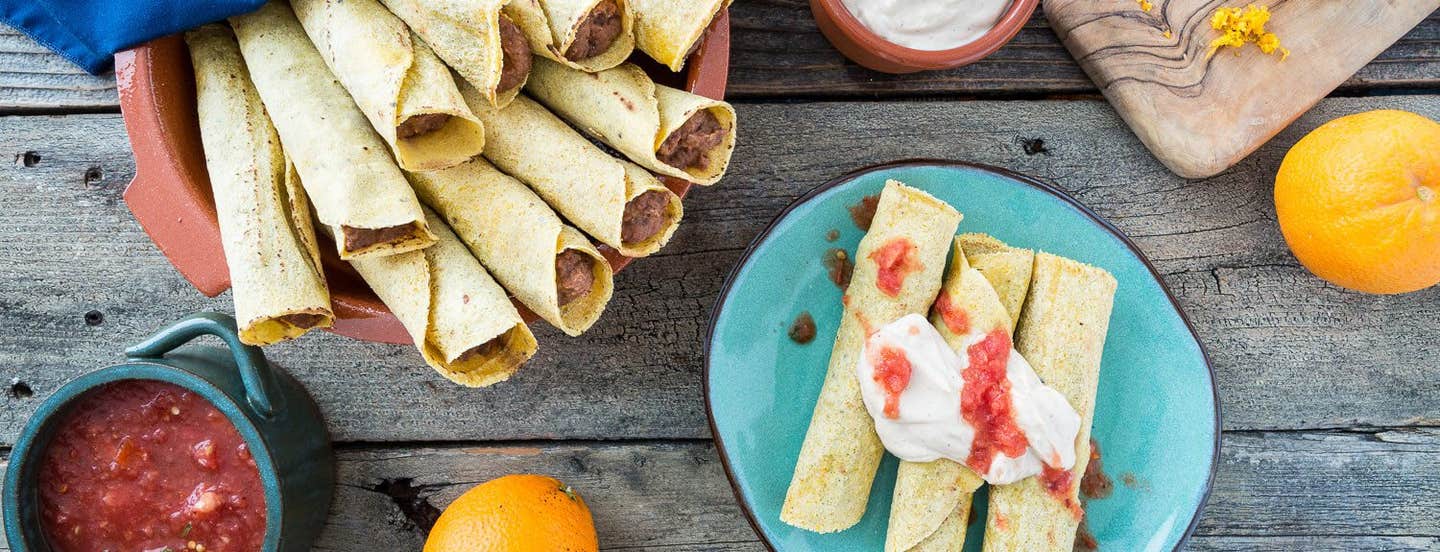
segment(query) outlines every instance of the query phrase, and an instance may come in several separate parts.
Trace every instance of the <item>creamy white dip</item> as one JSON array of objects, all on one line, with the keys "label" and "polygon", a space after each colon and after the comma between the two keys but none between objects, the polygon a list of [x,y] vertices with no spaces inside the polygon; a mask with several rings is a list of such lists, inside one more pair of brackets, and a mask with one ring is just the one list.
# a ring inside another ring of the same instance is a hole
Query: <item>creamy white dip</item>
[{"label": "creamy white dip", "polygon": [[[946,458],[965,465],[977,430],[962,416],[961,397],[965,382],[961,374],[969,364],[969,358],[953,351],[933,326],[922,315],[910,314],[884,326],[866,340],[856,369],[863,400],[875,423],[876,431],[887,450],[903,461],[925,462]],[[1008,484],[1040,473],[1043,464],[1069,471],[1075,464],[1075,444],[1081,421],[1078,414],[1058,391],[1043,384],[1029,364],[1012,348],[1005,368],[1016,424],[1026,436],[1028,447],[1022,456],[1015,458],[997,452],[986,473],[979,474],[990,484]],[[909,382],[898,396],[898,416],[892,417],[885,412],[887,393],[883,383],[876,378],[877,365],[883,363],[879,352],[888,348],[891,355],[901,351],[910,366]],[[973,331],[964,337],[965,348],[984,339],[984,332]]]},{"label": "creamy white dip", "polygon": [[935,51],[956,48],[974,41],[995,26],[1010,4],[1011,0],[842,0],[845,6],[864,26],[890,42],[913,49]]}]

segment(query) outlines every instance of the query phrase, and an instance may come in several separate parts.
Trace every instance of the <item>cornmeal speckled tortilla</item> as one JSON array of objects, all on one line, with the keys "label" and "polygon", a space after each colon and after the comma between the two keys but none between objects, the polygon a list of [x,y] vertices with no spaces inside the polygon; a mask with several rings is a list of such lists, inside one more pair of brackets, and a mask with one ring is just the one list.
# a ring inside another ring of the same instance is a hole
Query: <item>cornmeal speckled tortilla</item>
[{"label": "cornmeal speckled tortilla", "polygon": [[[525,183],[567,220],[599,241],[630,257],[646,256],[659,250],[670,238],[684,214],[680,200],[652,174],[635,164],[614,158],[596,146],[530,98],[521,95],[505,109],[495,109],[485,104],[472,87],[462,85],[462,93],[486,126],[487,147],[483,155],[498,168]],[[622,223],[626,204],[650,190],[668,196],[668,220],[658,233],[640,242],[627,243],[622,240]]]},{"label": "cornmeal speckled tortilla", "polygon": [[627,0],[616,0],[620,12],[622,29],[620,34],[606,51],[579,61],[570,60],[565,55],[576,39],[576,31],[583,21],[602,0],[512,0],[503,10],[524,33],[533,51],[542,57],[587,72],[595,72],[611,68],[625,61],[634,50],[633,11]]},{"label": "cornmeal speckled tortilla", "polygon": [[[713,184],[723,176],[735,145],[736,117],[733,108],[726,103],[657,84],[639,67],[629,63],[594,74],[582,72],[541,58],[535,62],[526,91],[562,118],[624,154],[633,161],[659,174],[688,180],[701,185]],[[663,143],[693,115],[703,110],[714,116],[726,131],[724,140],[704,156],[704,166],[691,168],[671,166],[657,158],[657,152]]]},{"label": "cornmeal speckled tortilla", "polygon": [[732,0],[631,0],[635,14],[635,33],[637,47],[673,71],[679,71],[714,18],[730,4]]},{"label": "cornmeal speckled tortilla", "polygon": [[1031,250],[1012,247],[989,235],[980,233],[968,233],[959,236],[959,240],[971,265],[982,273],[999,294],[1012,322],[1011,331],[1014,331],[1014,321],[1018,321],[1029,288],[1034,265],[1035,252]]},{"label": "cornmeal speckled tortilla", "polygon": [[[436,239],[426,226],[419,201],[382,140],[342,86],[335,80],[288,5],[273,0],[254,12],[231,18],[245,62],[258,92],[321,223],[332,231],[342,260],[397,254],[430,246]],[[363,247],[347,247],[350,238],[367,230],[394,229],[394,236]]]},{"label": "cornmeal speckled tortilla", "polygon": [[490,276],[466,247],[436,215],[426,210],[427,221],[437,237],[437,244],[425,249],[381,258],[356,259],[351,264],[410,333],[426,362],[443,376],[458,384],[471,387],[483,387],[506,380],[538,350],[536,340],[503,290]]},{"label": "cornmeal speckled tortilla", "polygon": [[[868,333],[907,314],[926,312],[936,297],[945,267],[945,260],[962,215],[946,203],[922,191],[892,180],[885,184],[872,224],[857,248],[853,275],[845,296],[845,306],[826,374],[779,518],[792,526],[821,533],[837,532],[856,524],[865,512],[871,485],[884,451],[862,399],[854,368]],[[899,238],[907,239],[915,246],[909,256],[920,265],[904,279],[898,294],[892,297],[877,287],[878,267],[870,254]]]},{"label": "cornmeal speckled tortilla", "polygon": [[[460,95],[450,71],[423,41],[416,39],[405,24],[375,0],[292,0],[291,4],[303,27],[330,69],[354,99],[376,130],[390,147],[401,167],[408,170],[434,170],[458,164],[480,153],[484,144],[484,130]],[[442,127],[412,137],[402,138],[398,131],[407,120],[427,116],[448,116]]]},{"label": "cornmeal speckled tortilla", "polygon": [[234,35],[225,25],[208,24],[185,34],[195,72],[198,118],[230,279],[241,341],[253,345],[266,345],[297,337],[316,327],[329,327],[333,321],[329,292],[321,268],[308,202],[250,79]]},{"label": "cornmeal speckled tortilla", "polygon": [[[898,469],[887,534],[886,552],[958,551],[964,548],[973,493],[983,484],[983,479],[968,467],[948,459],[920,463],[902,461]],[[1014,325],[1002,302],[1002,295],[982,273],[971,265],[963,245],[966,239],[962,236],[954,240],[951,264],[940,292],[952,308],[965,313],[971,329],[986,333],[999,328],[1012,333]],[[936,309],[931,313],[930,320],[944,340],[960,355],[967,355],[966,334],[953,332]]]},{"label": "cornmeal speckled tortilla", "polygon": [[477,88],[490,105],[502,107],[507,105],[518,93],[523,84],[509,90],[496,93],[502,76],[503,60],[499,23],[502,9],[510,0],[381,0],[389,10],[401,19],[432,48],[436,54],[473,86]]},{"label": "cornmeal speckled tortilla", "polygon": [[[501,172],[488,162],[478,158],[467,163],[439,171],[408,173],[421,199],[440,215],[496,279],[525,306],[554,326],[572,336],[580,335],[599,318],[612,294],[613,277],[610,265],[581,232],[564,224],[541,198],[519,181]],[[590,293],[563,306],[559,305],[556,269],[557,257],[565,250],[578,251],[591,259],[593,280]]]},{"label": "cornmeal speckled tortilla", "polygon": [[[1078,484],[1089,460],[1089,441],[1102,354],[1117,284],[1113,276],[1102,269],[1046,253],[1037,253],[1029,296],[1019,319],[1016,334],[1016,347],[1046,384],[1060,392],[1081,416],[1082,422],[1076,442],[1076,463],[1068,500],[1079,504]],[[1035,476],[1012,484],[992,487],[983,550],[994,552],[1019,550],[1068,552],[1072,550],[1080,518],[1063,502],[1046,491]]]}]

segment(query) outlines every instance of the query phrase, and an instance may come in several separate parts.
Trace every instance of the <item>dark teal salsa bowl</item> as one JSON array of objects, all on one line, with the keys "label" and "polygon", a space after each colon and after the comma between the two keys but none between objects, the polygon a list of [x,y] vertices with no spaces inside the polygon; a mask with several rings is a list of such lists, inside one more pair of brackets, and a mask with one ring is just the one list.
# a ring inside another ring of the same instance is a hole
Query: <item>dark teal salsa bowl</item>
[{"label": "dark teal salsa bowl", "polygon": [[[252,453],[264,487],[266,523],[263,551],[308,551],[327,516],[335,485],[335,460],[327,431],[317,405],[298,381],[282,370],[269,364],[259,348],[241,344],[233,317],[216,313],[199,313],[179,321],[127,350],[125,363],[94,371],[66,384],[41,404],[20,435],[11,454],[4,481],[3,510],[8,547],[15,552],[51,552],[41,529],[39,497],[36,481],[40,461],[69,405],[99,386],[123,380],[156,380],[184,387],[209,401],[232,423]],[[188,342],[205,335],[220,337],[228,349],[192,345]]]}]

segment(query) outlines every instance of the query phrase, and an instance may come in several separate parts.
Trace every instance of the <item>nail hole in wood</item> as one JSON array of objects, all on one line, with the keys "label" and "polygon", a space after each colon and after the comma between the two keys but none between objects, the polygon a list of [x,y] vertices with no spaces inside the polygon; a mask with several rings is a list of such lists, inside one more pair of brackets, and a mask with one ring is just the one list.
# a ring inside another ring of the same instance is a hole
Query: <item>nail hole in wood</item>
[{"label": "nail hole in wood", "polygon": [[97,310],[92,310],[84,314],[84,321],[89,326],[98,326],[104,323],[104,317],[103,313]]},{"label": "nail hole in wood", "polygon": [[98,166],[92,166],[85,171],[84,176],[85,185],[94,185],[99,183],[103,178],[103,174],[102,169]]},{"label": "nail hole in wood", "polygon": [[1040,154],[1047,155],[1051,155],[1051,150],[1047,147],[1043,138],[1029,138],[1017,137],[1016,140],[1021,146],[1026,155],[1036,155]]},{"label": "nail hole in wood", "polygon": [[12,378],[8,392],[8,394],[11,398],[18,399],[24,399],[32,397],[34,393],[32,388],[26,383],[16,378]]},{"label": "nail hole in wood", "polygon": [[33,151],[26,151],[15,156],[15,165],[18,167],[24,167],[28,168],[37,166],[41,160],[41,156],[37,153]]}]

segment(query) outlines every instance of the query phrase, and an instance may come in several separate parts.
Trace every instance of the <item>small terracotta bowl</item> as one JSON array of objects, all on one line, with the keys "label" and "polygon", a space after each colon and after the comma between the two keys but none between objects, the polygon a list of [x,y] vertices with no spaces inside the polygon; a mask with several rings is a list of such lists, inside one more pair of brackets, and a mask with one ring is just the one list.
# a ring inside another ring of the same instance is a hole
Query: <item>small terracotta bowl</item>
[{"label": "small terracotta bowl", "polygon": [[[181,35],[171,35],[116,54],[116,77],[122,111],[136,160],[136,175],[124,194],[125,203],[145,231],[181,274],[204,295],[215,296],[231,287],[198,129],[193,71],[188,50]],[[336,319],[331,332],[358,339],[401,344],[412,342],[404,327],[349,266],[339,259],[328,240],[320,247]],[[700,47],[689,57],[684,74],[672,73],[637,51],[632,59],[659,82],[717,99],[723,98],[728,78],[729,54],[729,11],[716,16]],[[598,247],[617,272],[631,261],[608,246]],[[683,198],[691,184],[674,178],[661,178],[669,188]],[[532,323],[537,317],[516,302],[523,317]]]},{"label": "small terracotta bowl", "polygon": [[890,42],[863,25],[844,5],[842,0],[809,0],[811,11],[822,34],[845,56],[862,66],[881,72],[899,74],[959,67],[973,63],[993,53],[1013,38],[1031,17],[1040,0],[1014,0],[992,29],[974,41],[954,49],[934,51],[913,49]]}]

